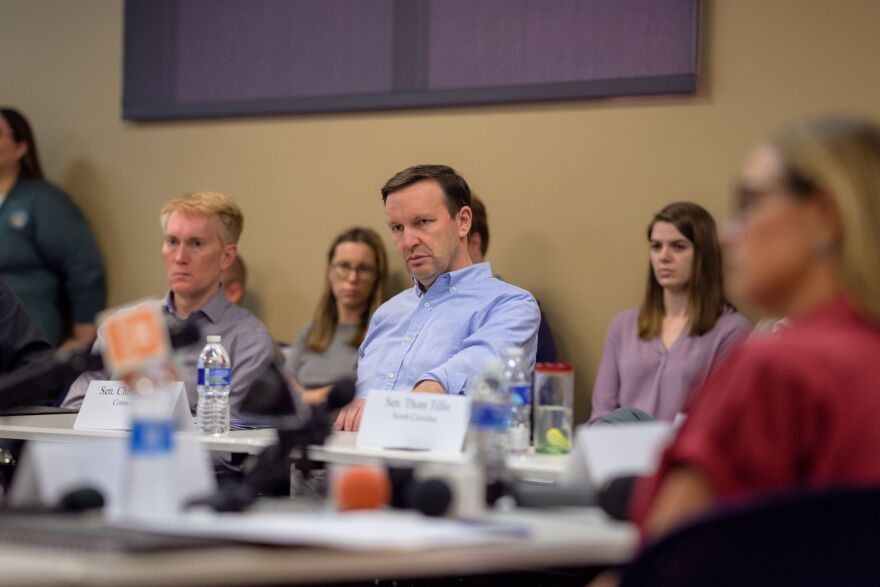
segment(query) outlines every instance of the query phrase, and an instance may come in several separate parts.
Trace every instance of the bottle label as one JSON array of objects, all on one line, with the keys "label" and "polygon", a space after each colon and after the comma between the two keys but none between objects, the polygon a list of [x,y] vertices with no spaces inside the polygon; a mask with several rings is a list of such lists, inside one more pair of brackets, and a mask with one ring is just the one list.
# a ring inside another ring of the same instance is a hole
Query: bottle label
[{"label": "bottle label", "polygon": [[199,375],[199,385],[216,386],[231,386],[231,368],[208,368],[206,369],[201,369]]},{"label": "bottle label", "polygon": [[205,369],[201,367],[200,366],[197,370],[197,385],[202,387],[205,383]]},{"label": "bottle label", "polygon": [[504,404],[474,403],[472,405],[471,422],[473,426],[481,428],[497,428],[502,429],[507,428],[509,422],[510,412],[509,406]]},{"label": "bottle label", "polygon": [[531,405],[531,386],[527,384],[523,385],[511,385],[509,389],[511,403],[516,406],[527,405]]},{"label": "bottle label", "polygon": [[130,453],[139,456],[159,456],[171,453],[173,445],[173,420],[133,420],[130,441]]}]

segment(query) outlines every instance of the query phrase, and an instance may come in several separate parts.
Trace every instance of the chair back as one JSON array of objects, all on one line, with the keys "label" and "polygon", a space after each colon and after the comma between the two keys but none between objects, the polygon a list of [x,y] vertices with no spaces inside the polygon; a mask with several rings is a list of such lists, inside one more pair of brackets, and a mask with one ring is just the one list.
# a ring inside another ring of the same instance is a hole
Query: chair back
[{"label": "chair back", "polygon": [[847,489],[835,488],[818,491],[802,491],[777,495],[749,505],[726,507],[681,527],[648,547],[624,570],[621,585],[625,587],[651,586],[655,587],[796,585],[801,586],[880,586],[880,488]]}]

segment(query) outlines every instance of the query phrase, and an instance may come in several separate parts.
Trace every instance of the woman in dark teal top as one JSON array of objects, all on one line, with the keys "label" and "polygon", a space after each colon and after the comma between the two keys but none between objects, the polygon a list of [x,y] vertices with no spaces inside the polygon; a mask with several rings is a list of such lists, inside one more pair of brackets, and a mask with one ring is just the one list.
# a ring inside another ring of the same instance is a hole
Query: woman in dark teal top
[{"label": "woman in dark teal top", "polygon": [[23,302],[34,321],[55,346],[78,343],[89,346],[95,336],[95,314],[105,307],[104,271],[98,246],[81,211],[62,190],[44,181],[32,132],[26,119],[14,109],[0,108],[0,276]]}]

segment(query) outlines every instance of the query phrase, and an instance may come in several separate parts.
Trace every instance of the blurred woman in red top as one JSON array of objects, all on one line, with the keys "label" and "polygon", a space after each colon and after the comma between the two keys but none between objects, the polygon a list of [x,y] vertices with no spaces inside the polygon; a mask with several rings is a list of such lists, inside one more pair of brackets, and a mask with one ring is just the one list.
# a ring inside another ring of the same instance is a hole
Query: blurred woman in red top
[{"label": "blurred woman in red top", "polygon": [[740,213],[727,238],[728,281],[735,297],[792,320],[792,329],[769,337],[755,337],[739,348],[711,376],[693,404],[689,418],[665,454],[656,477],[638,487],[632,511],[648,536],[655,536],[721,502],[751,498],[768,492],[800,486],[880,484],[880,376],[880,129],[865,121],[842,118],[821,118],[790,127],[753,151],[744,167],[738,191]]}]

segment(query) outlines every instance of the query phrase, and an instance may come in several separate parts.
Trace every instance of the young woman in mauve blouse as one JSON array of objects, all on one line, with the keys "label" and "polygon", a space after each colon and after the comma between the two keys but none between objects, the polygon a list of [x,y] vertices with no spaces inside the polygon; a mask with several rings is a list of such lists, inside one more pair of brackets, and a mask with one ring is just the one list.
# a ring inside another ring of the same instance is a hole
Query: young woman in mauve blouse
[{"label": "young woman in mauve blouse", "polygon": [[694,391],[723,356],[751,331],[747,320],[726,301],[723,289],[721,253],[713,218],[705,209],[691,202],[670,203],[654,216],[647,230],[650,254],[646,293],[641,307],[627,310],[617,315],[610,324],[592,396],[592,422],[642,419],[644,413],[653,418],[670,421],[685,407]]}]

